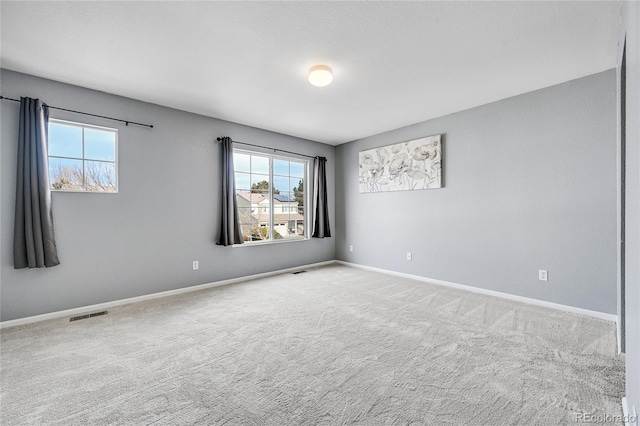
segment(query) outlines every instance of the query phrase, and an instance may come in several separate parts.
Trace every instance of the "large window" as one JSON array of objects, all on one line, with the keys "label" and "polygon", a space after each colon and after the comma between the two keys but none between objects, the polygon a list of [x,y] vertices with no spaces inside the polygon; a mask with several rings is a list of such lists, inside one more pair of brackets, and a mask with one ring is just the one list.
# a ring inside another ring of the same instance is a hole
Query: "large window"
[{"label": "large window", "polygon": [[117,176],[117,144],[118,134],[116,129],[105,128],[53,119],[49,121],[48,145],[50,186],[52,190],[69,191],[102,192],[117,192],[118,187]]},{"label": "large window", "polygon": [[245,242],[266,241],[282,241],[301,240],[307,238],[306,227],[307,208],[306,181],[308,161],[234,149],[234,161],[236,192],[241,229]]}]

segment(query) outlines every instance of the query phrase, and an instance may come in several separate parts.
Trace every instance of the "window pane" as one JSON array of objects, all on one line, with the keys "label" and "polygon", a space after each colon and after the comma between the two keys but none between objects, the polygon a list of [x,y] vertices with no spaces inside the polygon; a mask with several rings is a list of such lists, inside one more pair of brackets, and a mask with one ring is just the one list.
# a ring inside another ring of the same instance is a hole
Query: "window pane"
[{"label": "window pane", "polygon": [[251,187],[250,182],[250,174],[246,173],[242,173],[236,172],[235,175],[235,181],[236,189],[239,190],[244,190],[249,191]]},{"label": "window pane", "polygon": [[253,210],[253,214],[255,219],[259,224],[267,226],[270,224],[270,205],[268,197],[268,192],[255,192],[251,194]]},{"label": "window pane", "polygon": [[279,191],[280,193],[290,191],[289,184],[289,177],[274,176],[274,189]]},{"label": "window pane", "polygon": [[49,170],[50,188],[57,190],[83,190],[83,183],[82,160],[51,158],[49,160]]},{"label": "window pane", "polygon": [[245,208],[250,208],[250,193],[246,191],[236,191],[237,204],[238,208],[238,209]]},{"label": "window pane", "polygon": [[82,158],[82,128],[80,127],[51,122],[49,126],[48,156],[52,156]]},{"label": "window pane", "polygon": [[246,172],[250,172],[250,156],[246,154],[235,153],[233,154],[234,162],[234,171],[239,172],[237,171]]},{"label": "window pane", "polygon": [[251,231],[252,227],[249,225],[241,225],[241,229],[244,242],[251,241]]},{"label": "window pane", "polygon": [[288,176],[289,174],[289,161],[277,159],[274,159],[274,164],[273,162],[274,170],[274,175],[279,175]]},{"label": "window pane", "polygon": [[268,215],[270,211],[270,207],[269,194],[267,193],[258,193],[254,192],[252,195],[252,201],[253,205],[257,212],[261,212],[263,215],[266,214]]},{"label": "window pane", "polygon": [[287,238],[288,234],[287,231],[287,227],[286,225],[288,221],[285,219],[280,219],[278,220],[274,220],[274,232],[273,236],[274,240],[278,239],[276,240]]},{"label": "window pane", "polygon": [[240,224],[251,225],[255,224],[255,220],[252,214],[252,209],[249,207],[238,207],[238,212],[239,222]]},{"label": "window pane", "polygon": [[85,161],[85,172],[86,190],[91,191],[114,192],[116,191],[116,176],[115,163],[98,161]]},{"label": "window pane", "polygon": [[304,178],[296,177],[292,177],[290,181],[290,186],[292,187],[291,191],[304,191],[305,187],[304,183],[305,179]]},{"label": "window pane", "polygon": [[292,178],[291,183],[293,187],[293,197],[300,207],[304,206],[304,196],[305,192],[304,183],[304,179],[296,178]]},{"label": "window pane", "polygon": [[290,174],[291,176],[303,178],[304,176],[304,163],[300,162],[296,162],[292,161],[290,164]]},{"label": "window pane", "polygon": [[269,176],[267,175],[251,174],[251,190],[254,191],[260,191],[260,192],[269,190]]},{"label": "window pane", "polygon": [[278,196],[279,200],[284,203],[290,203],[294,201],[292,194],[292,192],[288,191],[282,191]]},{"label": "window pane", "polygon": [[251,228],[251,239],[252,241],[256,241],[269,240],[269,232],[268,225],[266,226],[255,226]]},{"label": "window pane", "polygon": [[84,139],[85,143],[84,150],[85,159],[101,160],[106,161],[115,161],[116,155],[116,135],[114,132],[101,130],[97,129],[85,128],[84,133]]},{"label": "window pane", "polygon": [[252,155],[251,158],[251,173],[269,174],[269,158],[260,156]]},{"label": "window pane", "polygon": [[301,180],[300,178],[291,178],[289,183],[290,185],[290,190],[293,198],[294,197],[295,199],[295,194],[298,190],[299,185]]},{"label": "window pane", "polygon": [[251,200],[252,206],[256,207],[259,205],[268,204],[267,200],[268,196],[268,192],[252,192],[251,195]]}]

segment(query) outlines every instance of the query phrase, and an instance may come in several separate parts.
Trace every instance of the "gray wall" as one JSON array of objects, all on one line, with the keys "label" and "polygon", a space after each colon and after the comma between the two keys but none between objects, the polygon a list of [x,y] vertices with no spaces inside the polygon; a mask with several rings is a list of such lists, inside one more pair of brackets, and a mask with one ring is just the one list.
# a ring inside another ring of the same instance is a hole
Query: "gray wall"
[{"label": "gray wall", "polygon": [[[626,337],[626,395],[630,409],[634,405],[640,415],[640,119],[640,99],[638,95],[640,91],[640,4],[636,2],[623,2],[621,26],[621,42],[626,35],[627,47],[627,64],[626,141],[627,147],[626,154],[626,257],[625,265],[626,287],[625,295]],[[621,59],[621,51],[619,51],[619,64]]]},{"label": "gray wall", "polygon": [[[1,70],[2,95],[15,98],[22,96],[37,97],[52,105],[153,124],[154,130],[53,110],[50,117],[119,128],[119,194],[53,193],[54,222],[61,266],[38,270],[14,270],[12,264],[12,247],[18,103],[2,101],[1,158],[1,320],[8,320],[274,270],[335,259],[334,238],[252,247],[226,248],[214,245],[218,233],[219,177],[219,147],[215,141],[216,136],[228,135],[236,140],[290,150],[310,155],[326,155],[331,219],[333,224],[335,151],[334,147],[107,94],[8,71]],[[200,260],[200,270],[192,271],[192,260]]]},{"label": "gray wall", "polygon": [[[612,314],[616,314],[616,72],[612,70],[346,144],[337,147],[337,200],[345,200],[336,207],[336,255],[340,260],[533,298]],[[439,133],[444,133],[444,189],[360,194],[358,186],[358,151]],[[549,270],[549,282],[538,281],[538,269]],[[406,251],[412,251],[413,261],[406,261]],[[353,254],[347,249],[351,243],[354,247]]]}]

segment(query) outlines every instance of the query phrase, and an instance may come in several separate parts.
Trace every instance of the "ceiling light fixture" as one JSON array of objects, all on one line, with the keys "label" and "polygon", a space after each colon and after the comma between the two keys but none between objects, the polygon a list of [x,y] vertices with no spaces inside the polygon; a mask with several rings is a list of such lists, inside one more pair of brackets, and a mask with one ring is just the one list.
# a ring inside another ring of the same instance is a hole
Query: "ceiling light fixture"
[{"label": "ceiling light fixture", "polygon": [[332,82],[333,78],[332,71],[330,67],[322,65],[318,65],[310,68],[308,76],[308,81],[313,85],[318,87],[322,87],[326,86]]}]

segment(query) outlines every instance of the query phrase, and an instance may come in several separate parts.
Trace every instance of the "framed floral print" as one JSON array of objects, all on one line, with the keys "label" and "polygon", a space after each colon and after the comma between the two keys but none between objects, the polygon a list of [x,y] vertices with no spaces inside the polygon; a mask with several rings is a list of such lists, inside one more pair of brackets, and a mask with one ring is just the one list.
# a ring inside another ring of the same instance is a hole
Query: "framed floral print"
[{"label": "framed floral print", "polygon": [[442,188],[442,135],[439,134],[359,152],[359,183],[360,193],[415,190],[437,188]]}]

